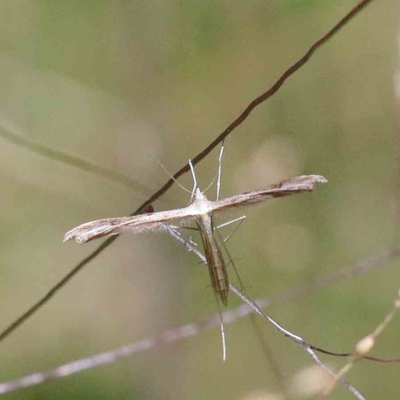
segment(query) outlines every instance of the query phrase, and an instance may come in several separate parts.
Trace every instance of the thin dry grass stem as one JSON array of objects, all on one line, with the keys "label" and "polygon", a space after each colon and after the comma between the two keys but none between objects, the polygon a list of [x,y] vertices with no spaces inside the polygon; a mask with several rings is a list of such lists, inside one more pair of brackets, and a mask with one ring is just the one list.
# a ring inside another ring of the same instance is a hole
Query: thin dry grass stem
[{"label": "thin dry grass stem", "polygon": [[[131,356],[140,352],[153,349],[162,344],[170,343],[194,336],[202,330],[220,323],[219,315],[217,314],[210,318],[197,324],[187,324],[171,330],[165,331],[162,335],[141,340],[129,345],[125,345],[107,352],[101,353],[91,357],[85,358],[68,363],[48,371],[34,373],[13,381],[0,383],[0,394],[2,394],[40,384],[49,380],[61,378],[87,370],[112,363],[122,358]],[[235,310],[224,312],[223,316],[225,324],[233,323],[239,318],[246,316],[252,311],[247,307],[243,305]],[[319,365],[318,358],[314,357],[315,353],[309,352]]]},{"label": "thin dry grass stem", "polygon": [[136,191],[140,190],[146,192],[149,188],[138,182],[123,174],[91,163],[79,158],[54,149],[25,138],[11,129],[7,129],[3,126],[0,125],[0,138],[3,139],[29,151],[57,161],[76,168],[119,183],[132,190]]},{"label": "thin dry grass stem", "polygon": [[[192,159],[194,166],[202,160],[235,129],[244,122],[254,109],[275,94],[289,78],[305,64],[321,46],[327,42],[347,24],[352,19],[368,5],[373,0],[362,0],[345,15],[335,26],[312,45],[303,56],[299,59],[281,75],[279,79],[265,92],[251,102],[245,109],[218,137]],[[2,341],[19,327],[40,309],[87,264],[92,260],[116,240],[117,236],[107,239],[95,250],[74,267],[64,278],[50,289],[47,293],[25,312],[21,315],[0,333],[0,341]],[[179,170],[162,187],[146,200],[132,215],[139,214],[160,197],[173,185],[174,181],[189,170],[190,166],[186,164]],[[31,147],[30,150],[38,152],[40,148]],[[47,156],[53,157],[56,155],[48,153]]]},{"label": "thin dry grass stem", "polygon": [[351,358],[340,370],[336,376],[329,384],[326,388],[322,395],[326,396],[329,395],[335,387],[337,383],[337,379],[342,377],[348,373],[357,361],[361,359],[365,359],[367,354],[370,352],[375,345],[377,339],[387,327],[392,320],[395,315],[398,311],[400,307],[400,289],[399,289],[396,296],[393,306],[391,310],[385,317],[381,323],[375,328],[373,332],[358,341],[355,346],[355,350]]},{"label": "thin dry grass stem", "polygon": [[335,373],[325,366],[316,354],[313,346],[302,339],[301,337],[294,334],[284,328],[276,321],[271,317],[263,312],[255,302],[247,295],[245,295],[232,286],[231,289],[236,295],[254,311],[267,321],[273,325],[278,331],[288,338],[293,341],[306,351],[310,357],[314,360],[314,362],[329,374],[340,384],[344,387],[348,389],[356,398],[361,399],[365,399],[355,388],[342,378],[335,375]]},{"label": "thin dry grass stem", "polygon": [[[160,335],[141,340],[132,344],[122,346],[116,349],[66,364],[49,371],[35,373],[14,381],[0,383],[0,394],[40,384],[48,380],[64,377],[90,369],[115,362],[121,358],[128,357],[140,352],[153,349],[160,345],[169,343],[191,337],[196,335],[204,329],[220,324],[220,316],[218,312],[206,320],[196,323],[187,324],[167,331]],[[280,294],[271,296],[257,301],[258,306],[268,307],[274,304],[279,304],[333,283],[348,279],[377,267],[399,254],[389,251],[380,256],[365,259],[353,265],[344,267],[333,273],[323,275],[313,284],[297,286]],[[235,309],[223,312],[222,317],[225,324],[231,324],[253,312],[253,309],[244,304]],[[192,252],[202,259],[205,257],[188,241],[181,237],[181,242]],[[334,353],[313,346],[313,349],[330,355],[341,356],[351,356],[353,353]],[[384,360],[373,357],[363,356],[366,360],[385,362],[399,362],[400,360]],[[231,287],[232,291],[242,296],[235,288]]]},{"label": "thin dry grass stem", "polygon": [[316,278],[310,282],[304,283],[295,287],[271,296],[269,296],[257,302],[258,305],[262,308],[268,307],[272,304],[280,304],[294,298],[317,290],[331,284],[349,279],[358,275],[365,273],[399,257],[400,255],[400,250],[390,249],[387,251],[375,256],[368,257],[356,263],[342,267],[332,272],[326,273]]},{"label": "thin dry grass stem", "polygon": [[[0,394],[9,392],[40,384],[48,380],[56,379],[115,362],[122,358],[131,356],[140,352],[154,349],[161,345],[188,338],[196,335],[204,329],[220,324],[220,316],[218,312],[206,320],[196,323],[188,324],[166,331],[162,335],[144,339],[129,345],[125,345],[113,350],[71,362],[60,366],[52,370],[31,374],[17,380],[0,383]],[[351,278],[359,274],[367,272],[398,256],[398,253],[389,250],[380,256],[367,258],[353,265],[344,267],[333,273],[322,275],[314,284],[299,285],[280,294],[257,300],[257,304],[264,308],[276,304],[280,304],[299,296],[319,289],[330,284]],[[225,325],[233,323],[253,312],[253,309],[244,304],[236,308],[223,312],[222,317]],[[324,350],[314,346],[313,349],[331,355],[344,357],[353,355],[353,353],[337,353]],[[400,362],[400,359],[386,360],[373,357],[365,356],[361,358],[371,361],[386,362]],[[190,242],[183,239],[185,246],[193,253],[203,256]],[[236,293],[236,288],[230,287],[232,291]]]},{"label": "thin dry grass stem", "polygon": [[[187,240],[181,236],[180,232],[165,224],[165,228],[170,235],[175,239],[183,243],[189,252],[193,252],[205,265],[207,262],[206,258],[195,246],[191,240]],[[226,347],[225,331],[223,317],[220,306],[219,300],[217,294],[214,292],[216,300],[218,307],[218,313],[220,324],[220,329],[222,344],[222,358],[224,362],[227,356]]]},{"label": "thin dry grass stem", "polygon": [[[392,253],[398,255],[400,248],[399,243],[400,235],[400,191],[399,193],[400,183],[400,111],[400,58],[399,56],[398,66],[394,76],[394,99],[397,106],[395,109],[395,138],[397,154],[396,161],[397,159],[395,176],[397,191],[395,207],[395,232]],[[375,345],[378,337],[386,328],[392,320],[400,305],[400,291],[399,291],[392,309],[385,317],[383,321],[378,325],[372,333],[359,340],[356,344],[355,350],[350,359],[341,369],[336,376],[342,377],[350,371],[357,361],[361,359],[377,360],[376,358],[367,356]],[[325,396],[329,395],[336,386],[336,378],[330,382],[323,394]],[[398,57],[400,54],[400,29],[397,36],[398,42]],[[399,362],[399,359],[391,360],[378,360],[381,362]]]},{"label": "thin dry grass stem", "polygon": [[269,343],[266,337],[263,333],[256,319],[254,313],[250,313],[249,317],[252,328],[257,340],[260,345],[266,363],[269,367],[273,374],[276,380],[278,387],[279,391],[277,392],[281,393],[284,399],[288,399],[289,395],[285,383],[285,377],[283,372],[280,366],[279,360],[275,356],[274,352]]}]

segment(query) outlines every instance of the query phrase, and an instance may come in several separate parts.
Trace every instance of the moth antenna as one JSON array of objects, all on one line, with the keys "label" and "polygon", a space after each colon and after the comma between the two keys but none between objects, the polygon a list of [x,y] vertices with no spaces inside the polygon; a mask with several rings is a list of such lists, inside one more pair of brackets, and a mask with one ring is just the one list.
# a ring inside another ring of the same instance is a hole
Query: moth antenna
[{"label": "moth antenna", "polygon": [[218,170],[217,189],[217,200],[219,200],[220,196],[221,179],[222,169],[222,159],[225,148],[225,140],[224,140],[221,145],[221,147],[218,160]]},{"label": "moth antenna", "polygon": [[155,156],[152,152],[149,151],[148,153],[155,159],[158,164],[169,177],[181,188],[185,191],[189,193],[193,193],[191,191],[186,188],[175,179],[175,178],[164,166]]},{"label": "moth antenna", "polygon": [[197,180],[193,164],[191,159],[188,160],[190,161],[188,161],[192,175],[193,179],[193,189],[191,193],[192,193],[192,198],[194,197],[195,191],[198,187]]},{"label": "moth antenna", "polygon": [[215,181],[216,179],[217,181],[217,189],[216,200],[219,200],[220,194],[221,179],[222,165],[222,159],[225,147],[225,140],[221,143],[221,148],[219,153],[218,162],[218,169],[211,182],[204,191],[204,193],[208,191]]}]

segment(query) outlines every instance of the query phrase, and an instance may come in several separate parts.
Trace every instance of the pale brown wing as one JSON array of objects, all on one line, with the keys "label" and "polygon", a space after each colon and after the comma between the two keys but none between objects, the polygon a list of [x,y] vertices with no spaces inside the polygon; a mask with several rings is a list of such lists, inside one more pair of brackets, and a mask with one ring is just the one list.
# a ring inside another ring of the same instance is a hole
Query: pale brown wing
[{"label": "pale brown wing", "polygon": [[[184,220],[202,213],[198,208],[189,206],[185,208],[129,217],[110,218],[92,221],[81,225],[67,232],[64,236],[64,241],[74,239],[79,243],[84,243],[93,239],[118,234],[125,230],[129,230],[135,233],[152,230],[156,230],[162,228],[164,223],[173,222],[179,220],[184,221]],[[211,203],[212,207],[211,212],[222,210],[226,208],[246,205],[263,201],[270,198],[286,196],[307,191],[312,191],[317,183],[323,183],[328,181],[324,177],[317,175],[306,175],[295,177],[277,184],[271,185],[266,188],[238,195]]]},{"label": "pale brown wing", "polygon": [[326,183],[327,179],[319,175],[300,175],[279,183],[271,185],[266,188],[244,193],[217,201],[213,202],[213,211],[220,211],[232,207],[244,206],[264,201],[268,199],[286,196],[298,193],[309,192],[314,190],[317,183]]},{"label": "pale brown wing", "polygon": [[186,208],[164,211],[128,217],[122,217],[102,219],[85,223],[74,228],[66,233],[63,240],[66,241],[74,238],[79,243],[84,243],[94,239],[112,235],[115,235],[127,230],[137,233],[153,230],[162,229],[164,223],[180,220],[184,220],[191,217],[192,213],[190,209]]}]

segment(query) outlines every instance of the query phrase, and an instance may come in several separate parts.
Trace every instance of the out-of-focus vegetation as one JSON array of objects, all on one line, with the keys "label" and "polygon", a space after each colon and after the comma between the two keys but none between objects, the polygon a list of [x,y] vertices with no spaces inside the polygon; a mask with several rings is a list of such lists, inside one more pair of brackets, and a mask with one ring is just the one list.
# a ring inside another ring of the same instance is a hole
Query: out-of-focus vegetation
[{"label": "out-of-focus vegetation", "polygon": [[[99,218],[129,214],[168,178],[155,161],[156,157],[172,173],[202,149],[237,116],[251,100],[265,90],[323,34],[331,28],[356,2],[278,1],[126,1],[3,1],[0,7],[0,129],[126,175],[136,182],[136,191],[0,139],[1,209],[1,289],[0,326],[5,328],[97,245],[61,244],[64,232],[77,224]],[[374,2],[344,29],[228,139],[223,168],[222,193],[226,196],[261,187],[296,174],[316,173],[325,175],[330,182],[312,194],[278,200],[246,211],[247,220],[227,244],[249,294],[254,298],[276,293],[362,259],[386,251],[395,239],[395,210],[398,205],[396,167],[398,160],[393,79],[397,58],[396,35],[399,18],[397,1]],[[95,260],[34,317],[0,345],[2,380],[10,380],[153,335],[184,323],[200,321],[217,310],[206,269],[178,243],[166,235],[125,235]],[[228,360],[222,363],[220,333],[215,327],[185,341],[154,349],[117,363],[8,395],[10,399],[263,399],[278,389],[277,379],[247,318],[227,327]],[[314,344],[335,351],[351,351],[355,342],[373,329],[390,308],[400,282],[399,262],[393,261],[373,271],[271,308],[267,311],[286,327]],[[369,399],[395,398],[400,391],[399,365],[359,363],[347,378]],[[258,321],[290,390],[300,393],[293,385],[313,363],[307,355],[262,320]],[[384,357],[399,357],[399,320],[395,320],[379,341],[374,354]],[[154,206],[157,210],[187,205],[188,194],[175,187]],[[215,152],[197,168],[201,187],[205,187],[215,174],[217,156]],[[330,399],[351,398],[349,393],[338,387]],[[328,364],[337,370],[344,361],[329,357]],[[229,308],[240,304],[231,294]],[[181,181],[190,188],[190,176]],[[305,388],[313,385],[302,378]]]}]

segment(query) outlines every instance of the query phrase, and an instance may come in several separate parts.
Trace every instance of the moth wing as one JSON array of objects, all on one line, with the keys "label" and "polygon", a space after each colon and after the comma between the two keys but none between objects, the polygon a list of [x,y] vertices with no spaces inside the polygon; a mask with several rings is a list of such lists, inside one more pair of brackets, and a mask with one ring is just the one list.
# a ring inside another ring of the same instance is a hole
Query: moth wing
[{"label": "moth wing", "polygon": [[214,211],[221,211],[225,208],[244,206],[264,201],[268,199],[286,196],[294,194],[313,191],[318,183],[326,183],[327,179],[320,175],[302,175],[300,176],[296,176],[285,181],[271,185],[265,188],[241,194],[217,201],[213,203]]},{"label": "moth wing", "polygon": [[188,212],[187,209],[177,209],[168,211],[164,211],[128,217],[122,217],[102,219],[89,222],[78,226],[67,232],[64,236],[64,241],[74,239],[79,243],[84,243],[91,240],[107,236],[116,235],[128,230],[134,233],[162,229],[165,223],[169,223],[178,220],[183,220],[190,217],[190,212]]}]

